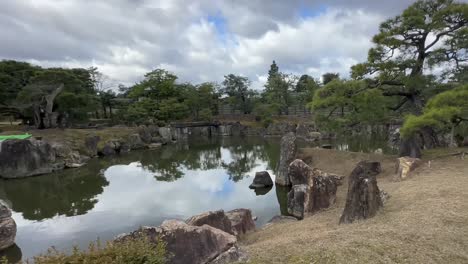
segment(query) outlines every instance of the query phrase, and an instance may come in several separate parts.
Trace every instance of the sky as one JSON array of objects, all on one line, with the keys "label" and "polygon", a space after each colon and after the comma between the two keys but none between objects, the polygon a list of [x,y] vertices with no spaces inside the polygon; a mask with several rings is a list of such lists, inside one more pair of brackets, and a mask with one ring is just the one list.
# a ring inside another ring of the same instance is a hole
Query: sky
[{"label": "sky", "polygon": [[308,74],[316,78],[327,72],[337,72],[346,77],[351,66],[366,59],[372,36],[377,33],[379,24],[386,19],[399,14],[415,0],[287,0],[99,0],[2,0],[0,11],[0,30],[1,34],[0,59],[11,59],[25,61],[46,67],[97,67],[116,84],[131,85],[141,80],[145,73],[157,68],[164,68],[176,74],[181,82],[199,83],[208,81],[221,82],[224,76],[231,73],[248,76],[254,89],[261,89],[266,81],[268,69],[274,59],[282,72],[296,74]]}]

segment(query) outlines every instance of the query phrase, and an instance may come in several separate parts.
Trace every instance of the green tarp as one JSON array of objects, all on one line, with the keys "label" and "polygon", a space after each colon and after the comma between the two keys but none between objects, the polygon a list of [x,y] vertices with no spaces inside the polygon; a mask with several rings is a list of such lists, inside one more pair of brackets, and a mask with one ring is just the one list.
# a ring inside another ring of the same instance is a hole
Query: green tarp
[{"label": "green tarp", "polygon": [[33,135],[29,134],[23,134],[19,135],[0,135],[0,141],[10,139],[26,139],[31,137]]}]

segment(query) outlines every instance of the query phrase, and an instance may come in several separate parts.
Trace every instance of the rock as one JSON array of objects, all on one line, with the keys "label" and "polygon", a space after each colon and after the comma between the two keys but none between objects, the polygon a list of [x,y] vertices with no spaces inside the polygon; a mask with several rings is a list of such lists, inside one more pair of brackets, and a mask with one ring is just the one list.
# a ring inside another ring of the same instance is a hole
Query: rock
[{"label": "rock", "polygon": [[77,168],[83,166],[90,158],[86,156],[82,155],[78,152],[77,151],[73,151],[69,146],[59,142],[52,142],[51,145],[55,152],[56,159],[57,158],[63,160],[65,168]]},{"label": "rock", "polygon": [[0,251],[1,251],[14,245],[17,230],[15,222],[11,216],[12,215],[10,210],[4,203],[0,201]]},{"label": "rock", "polygon": [[160,227],[144,227],[131,233],[118,236],[114,242],[118,242],[141,237],[147,237],[151,243],[158,243],[158,237],[166,243],[166,249],[172,257],[168,261],[169,264],[182,264],[191,263],[195,264],[214,263],[227,263],[219,261],[229,259],[236,262],[240,259],[235,259],[236,255],[240,257],[243,253],[237,252],[237,237],[218,229],[207,225],[199,226],[191,226],[182,221],[176,220],[170,220],[164,221]]},{"label": "rock", "polygon": [[295,130],[296,132],[296,137],[302,139],[306,141],[314,141],[321,137],[320,136],[318,137],[317,138],[316,133],[321,134],[318,132],[313,131],[315,130],[315,129],[313,125],[305,124],[300,123],[302,124],[298,124]]},{"label": "rock", "polygon": [[162,143],[152,143],[148,145],[148,148],[151,149],[157,149],[162,147]]},{"label": "rock", "polygon": [[[145,143],[144,143],[139,134],[133,134],[129,135],[126,143],[129,145],[130,149],[134,150],[138,149],[142,149],[146,147]],[[148,140],[151,141],[151,139]]]},{"label": "rock", "polygon": [[63,169],[64,164],[56,159],[54,150],[50,144],[44,141],[32,139],[24,140],[18,140],[7,140],[0,142],[0,177],[7,178],[19,178],[43,174],[50,173],[57,170]]},{"label": "rock", "polygon": [[357,220],[366,219],[375,216],[377,212],[383,204],[379,188],[378,187],[376,178],[377,172],[375,162],[360,161],[350,175],[348,185],[348,191],[346,203],[343,213],[340,219],[340,224],[345,223],[351,223]]},{"label": "rock", "polygon": [[116,153],[120,151],[121,144],[119,143],[121,142],[111,140],[110,142],[109,140],[99,152],[100,155],[107,156],[115,155]]},{"label": "rock", "polygon": [[338,186],[342,184],[343,177],[334,174],[330,174],[316,168],[313,169],[300,159],[296,159],[289,165],[289,176],[290,180],[293,185],[293,189],[288,194],[288,213],[302,219],[306,213],[313,213],[322,209],[327,208],[334,204],[336,199],[336,194]]},{"label": "rock", "polygon": [[84,146],[85,146],[86,155],[90,157],[96,157],[98,154],[98,144],[100,140],[100,137],[95,135],[90,135],[85,138]]},{"label": "rock", "polygon": [[142,142],[147,143],[151,143],[152,135],[151,130],[146,126],[143,125],[138,127],[138,134]]},{"label": "rock", "polygon": [[410,137],[412,138],[402,139],[400,145],[400,149],[399,156],[402,157],[409,156],[407,157],[417,158],[421,158],[421,147],[416,137]]},{"label": "rock", "polygon": [[278,123],[272,123],[268,126],[266,130],[266,134],[269,136],[282,136],[288,133],[295,133],[296,127],[296,125],[292,123],[284,122],[280,122]]},{"label": "rock", "polygon": [[388,193],[382,190],[380,191],[380,195],[382,202],[382,204],[385,205],[386,203],[391,197]]},{"label": "rock", "polygon": [[296,159],[290,163],[288,170],[288,176],[290,181],[292,185],[298,185],[303,184],[310,185],[310,178],[313,172],[312,173],[312,168],[306,164],[303,160],[299,159]]},{"label": "rock", "polygon": [[299,219],[303,219],[304,218],[304,214],[306,210],[305,206],[307,206],[306,203],[308,204],[309,191],[309,187],[305,184],[300,184],[298,185],[293,185],[291,190],[288,194],[288,213]]},{"label": "rock", "polygon": [[379,155],[383,154],[383,152],[382,148],[379,148],[374,151],[375,154],[379,154]]},{"label": "rock", "polygon": [[422,164],[422,161],[418,158],[405,157],[401,157],[397,159],[396,168],[396,176],[395,180],[403,180],[407,178],[409,176],[410,172],[417,168],[418,166]]},{"label": "rock", "polygon": [[159,129],[159,133],[162,138],[168,142],[171,142],[173,140],[172,135],[171,128],[169,127],[160,127]]},{"label": "rock", "polygon": [[251,210],[247,209],[237,209],[230,211],[226,212],[226,216],[228,217],[231,222],[234,234],[238,236],[242,235],[251,231],[254,231],[256,227],[255,228],[255,223],[253,220]]},{"label": "rock", "polygon": [[326,149],[331,149],[334,147],[330,144],[323,144],[321,147],[321,148]]},{"label": "rock", "polygon": [[200,214],[192,217],[186,220],[187,224],[195,226],[199,226],[208,225],[221,230],[228,233],[235,235],[235,234],[232,227],[231,222],[223,210],[220,210],[216,211],[211,211]]},{"label": "rock", "polygon": [[212,261],[208,263],[211,264],[219,264],[238,263],[242,263],[246,262],[250,259],[249,258],[246,252],[241,249],[237,246],[233,246],[228,250],[221,254],[215,259]]},{"label": "rock", "polygon": [[262,171],[260,172],[256,172],[255,177],[252,184],[248,187],[252,189],[259,188],[265,188],[273,186],[273,182],[268,172],[266,171]]},{"label": "rock", "polygon": [[291,132],[282,137],[281,141],[280,152],[280,158],[278,168],[278,174],[276,177],[275,181],[278,185],[287,186],[291,185],[291,183],[288,175],[288,171],[289,165],[293,160],[296,154],[296,137],[294,133]]}]

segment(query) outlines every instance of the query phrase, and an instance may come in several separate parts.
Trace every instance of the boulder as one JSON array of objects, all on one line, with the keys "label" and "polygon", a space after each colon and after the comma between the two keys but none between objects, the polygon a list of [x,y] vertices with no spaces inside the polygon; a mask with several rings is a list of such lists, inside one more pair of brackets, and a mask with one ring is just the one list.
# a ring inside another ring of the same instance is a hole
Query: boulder
[{"label": "boulder", "polygon": [[318,141],[322,139],[322,134],[319,132],[309,132],[309,136],[308,137],[309,141]]},{"label": "boulder", "polygon": [[405,157],[401,157],[397,159],[396,168],[396,175],[395,180],[402,180],[406,179],[409,175],[411,171],[412,171],[422,164],[421,160],[417,158]]},{"label": "boulder", "polygon": [[208,225],[198,226],[189,225],[182,221],[176,220],[169,220],[163,222],[160,227],[143,227],[136,231],[126,234],[121,235],[116,238],[115,242],[125,241],[127,239],[133,239],[143,237],[147,237],[151,243],[158,243],[159,239],[166,243],[166,249],[171,256],[167,263],[172,264],[182,264],[191,263],[195,264],[214,263],[227,263],[219,261],[228,258],[233,261],[237,261],[241,259],[235,259],[237,254],[240,258],[242,254],[238,253],[237,241],[236,237],[223,231]]},{"label": "boulder", "polygon": [[254,231],[256,227],[252,215],[251,210],[247,209],[237,209],[230,211],[226,212],[226,216],[228,217],[231,222],[234,234],[238,236],[242,235],[251,231]]},{"label": "boulder", "polygon": [[280,150],[280,158],[278,168],[278,173],[276,177],[275,182],[279,185],[286,186],[290,186],[291,184],[288,174],[289,165],[293,160],[296,154],[296,138],[295,133],[291,132],[282,137],[281,141]]},{"label": "boulder", "polygon": [[271,185],[270,187],[260,188],[255,188],[254,191],[257,197],[258,196],[265,195],[272,190],[273,187]]},{"label": "boulder", "polygon": [[256,172],[253,182],[253,183],[248,187],[252,189],[261,188],[267,188],[273,186],[273,182],[271,178],[271,177],[267,171],[262,171],[260,172]]},{"label": "boulder", "polygon": [[221,230],[228,233],[235,235],[235,234],[232,227],[231,222],[223,210],[219,210],[217,211],[211,211],[200,214],[192,217],[186,220],[186,223],[190,225],[197,226],[209,225],[210,226]]},{"label": "boulder", "polygon": [[79,152],[73,151],[69,146],[63,143],[59,142],[52,142],[51,145],[55,152],[55,155],[57,159],[63,160],[64,166],[67,168],[77,168],[83,166],[90,158],[86,156],[82,155],[81,156]]},{"label": "boulder", "polygon": [[139,126],[137,132],[138,130],[138,134],[142,142],[147,143],[151,143],[152,135],[151,131],[147,126],[141,125],[143,126]]},{"label": "boulder", "polygon": [[1,251],[14,245],[14,243],[16,235],[17,227],[16,229],[16,224],[12,217],[11,218],[12,215],[10,210],[4,203],[0,201],[0,251]]},{"label": "boulder", "polygon": [[[126,143],[129,145],[130,149],[134,150],[138,149],[142,149],[146,147],[146,145],[143,141],[139,134],[132,134],[128,136],[127,141]],[[151,137],[149,140],[150,143],[151,139]]]},{"label": "boulder", "polygon": [[158,133],[159,131],[159,134],[165,141],[170,142],[171,142],[173,138],[172,136],[172,132],[170,127],[160,127]]},{"label": "boulder", "polygon": [[50,173],[57,170],[63,169],[63,162],[56,160],[55,152],[51,145],[45,141],[32,139],[24,140],[18,140],[7,140],[0,142],[0,177],[7,178],[19,178],[43,174]]},{"label": "boulder", "polygon": [[310,191],[308,186],[305,184],[300,184],[298,185],[294,185],[291,190],[288,194],[288,213],[293,216],[299,219],[303,219],[306,208],[304,207],[308,206],[308,195]]},{"label": "boulder", "polygon": [[86,137],[84,143],[86,155],[92,157],[96,157],[98,154],[98,144],[100,140],[100,137],[95,135],[90,135]]},{"label": "boulder", "polygon": [[99,152],[100,155],[105,156],[109,156],[114,155],[118,152],[120,151],[121,143],[117,141],[108,141],[104,146]]},{"label": "boulder", "polygon": [[378,210],[383,206],[381,193],[378,187],[376,178],[377,172],[375,162],[360,161],[350,175],[348,185],[348,191],[346,203],[343,213],[340,219],[340,224],[345,223],[351,223],[357,220],[370,218],[376,215]]},{"label": "boulder", "polygon": [[300,219],[302,219],[306,213],[313,213],[322,209],[327,208],[334,204],[336,200],[336,194],[338,186],[342,184],[343,177],[334,174],[330,174],[316,168],[313,169],[300,159],[296,159],[289,165],[289,177],[293,187],[288,194],[288,213]]}]

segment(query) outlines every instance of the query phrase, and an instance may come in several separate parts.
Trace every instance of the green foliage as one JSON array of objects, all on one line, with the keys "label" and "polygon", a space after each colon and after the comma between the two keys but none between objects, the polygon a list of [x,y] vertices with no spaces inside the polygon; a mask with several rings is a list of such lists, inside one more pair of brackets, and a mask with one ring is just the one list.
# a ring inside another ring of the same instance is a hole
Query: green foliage
[{"label": "green foliage", "polygon": [[255,107],[254,111],[256,116],[256,121],[261,121],[263,126],[266,127],[272,123],[274,114],[278,112],[278,110],[275,106],[268,104],[262,103],[258,103]]},{"label": "green foliage", "polygon": [[326,73],[322,75],[322,81],[323,85],[327,85],[330,82],[336,79],[339,79],[340,78],[338,73]]},{"label": "green foliage", "polygon": [[439,94],[431,99],[426,106],[422,115],[418,116],[412,115],[408,115],[401,130],[402,137],[410,137],[425,127],[430,127],[442,130],[458,126],[460,123],[468,121],[468,85],[465,85]]},{"label": "green foliage", "polygon": [[366,89],[367,85],[365,81],[354,81],[356,80],[347,81],[336,79],[316,91],[313,101],[310,106],[317,112],[317,122],[332,128],[337,129],[344,126],[354,125],[358,123],[363,124],[375,124],[383,122],[387,117],[387,100],[379,90],[370,90]]},{"label": "green foliage", "polygon": [[236,108],[240,110],[245,114],[250,113],[252,109],[252,97],[256,94],[249,88],[250,84],[249,78],[232,74],[228,75],[224,76],[223,87],[223,92],[228,96],[230,104]]},{"label": "green foliage", "polygon": [[160,239],[156,244],[150,243],[147,239],[143,239],[128,240],[123,242],[115,243],[109,242],[102,246],[99,240],[95,243],[90,243],[87,250],[82,251],[75,247],[71,254],[64,253],[52,248],[46,254],[34,257],[34,263],[41,264],[84,263],[95,264],[162,264],[167,262],[165,244]]}]

